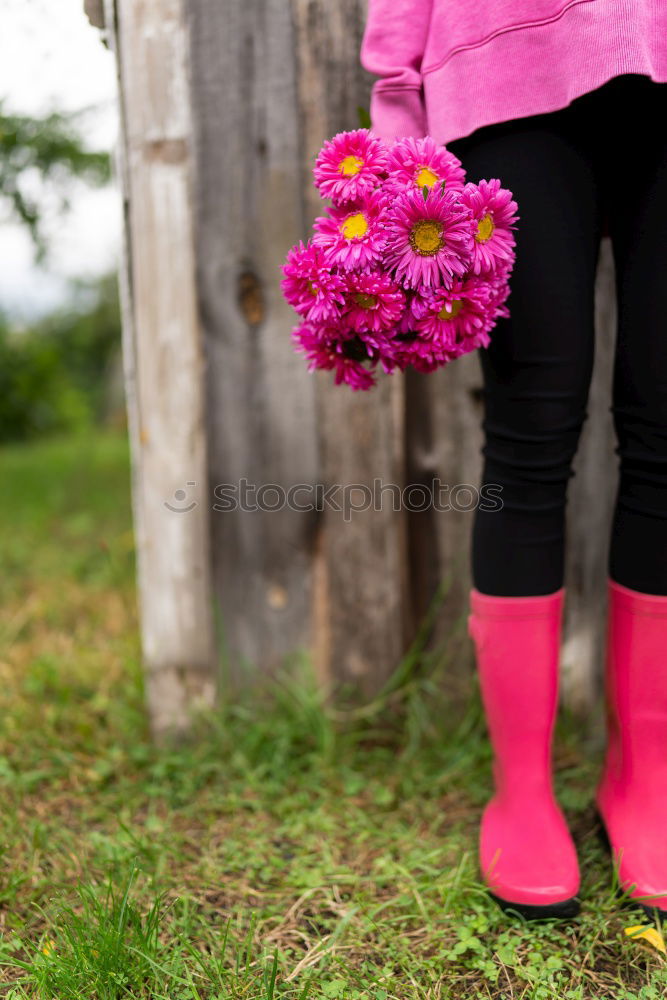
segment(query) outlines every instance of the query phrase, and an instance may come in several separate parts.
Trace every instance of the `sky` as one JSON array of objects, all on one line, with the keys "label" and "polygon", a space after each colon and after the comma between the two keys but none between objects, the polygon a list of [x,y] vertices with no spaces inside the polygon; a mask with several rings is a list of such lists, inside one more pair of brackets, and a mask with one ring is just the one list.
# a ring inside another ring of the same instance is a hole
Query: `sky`
[{"label": "sky", "polygon": [[[99,31],[90,25],[83,11],[83,0],[1,0],[0,35],[0,100],[8,112],[40,115],[55,110],[77,111],[87,109],[80,125],[87,148],[112,150],[117,139],[117,121],[114,56],[103,46]],[[68,276],[92,276],[117,267],[120,239],[121,212],[119,195],[115,185],[99,191],[78,183],[71,190],[72,211],[60,217],[51,212],[44,227],[52,249],[46,267],[35,267],[31,240],[20,227],[8,221],[6,210],[0,207],[0,310],[23,319],[48,311],[68,296]]]}]

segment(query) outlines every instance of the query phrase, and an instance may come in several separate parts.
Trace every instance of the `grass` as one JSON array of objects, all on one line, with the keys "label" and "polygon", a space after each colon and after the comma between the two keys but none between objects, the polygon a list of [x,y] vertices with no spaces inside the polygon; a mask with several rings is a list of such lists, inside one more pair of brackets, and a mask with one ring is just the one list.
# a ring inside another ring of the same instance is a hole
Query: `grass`
[{"label": "grass", "polygon": [[374,712],[342,718],[321,702],[304,658],[295,657],[271,687],[200,720],[196,737],[188,746],[157,749],[150,745],[144,709],[134,592],[126,443],[119,435],[103,435],[0,450],[0,478],[5,496],[0,587],[0,996],[8,998],[206,1000],[312,998],[363,1000],[477,998],[605,998],[655,1000],[667,994],[667,963],[659,952],[624,935],[625,925],[649,922],[639,912],[620,909],[606,855],[594,833],[592,794],[600,761],[599,718],[588,725],[561,713],[556,741],[557,789],[576,838],[583,871],[583,913],[567,923],[527,923],[499,911],[478,880],[475,851],[479,814],[490,790],[490,754],[475,686],[463,711],[448,705],[446,679],[436,659],[418,676],[408,675]]}]

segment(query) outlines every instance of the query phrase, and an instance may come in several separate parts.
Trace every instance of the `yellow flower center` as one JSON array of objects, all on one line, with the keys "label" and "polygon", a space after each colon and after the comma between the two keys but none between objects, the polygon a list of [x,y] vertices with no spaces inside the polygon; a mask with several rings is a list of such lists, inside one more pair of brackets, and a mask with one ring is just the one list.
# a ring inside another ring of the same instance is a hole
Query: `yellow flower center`
[{"label": "yellow flower center", "polygon": [[478,223],[475,238],[478,242],[485,242],[489,240],[494,232],[495,228],[491,215],[487,213]]},{"label": "yellow flower center", "polygon": [[416,181],[420,188],[424,186],[432,187],[439,179],[437,175],[428,167],[422,166],[416,176]]},{"label": "yellow flower center", "polygon": [[445,303],[439,313],[437,314],[439,319],[446,320],[452,319],[459,314],[463,306],[463,300],[453,300],[449,305]]},{"label": "yellow flower center", "polygon": [[318,290],[317,286],[314,285],[312,281],[308,280],[307,283],[308,289],[312,295],[316,295]]},{"label": "yellow flower center", "polygon": [[357,303],[363,308],[373,308],[376,304],[377,300],[375,295],[364,293],[355,293],[354,298]]},{"label": "yellow flower center", "polygon": [[423,256],[434,255],[444,246],[444,242],[442,238],[442,225],[435,220],[423,219],[417,221],[413,226],[410,232],[409,239],[412,249],[417,253]]},{"label": "yellow flower center", "polygon": [[361,238],[368,232],[368,223],[365,216],[361,211],[350,215],[344,220],[340,227],[342,234],[348,239]]},{"label": "yellow flower center", "polygon": [[353,176],[360,172],[360,171],[364,165],[364,161],[356,155],[350,154],[343,159],[340,164],[340,172],[346,176]]}]

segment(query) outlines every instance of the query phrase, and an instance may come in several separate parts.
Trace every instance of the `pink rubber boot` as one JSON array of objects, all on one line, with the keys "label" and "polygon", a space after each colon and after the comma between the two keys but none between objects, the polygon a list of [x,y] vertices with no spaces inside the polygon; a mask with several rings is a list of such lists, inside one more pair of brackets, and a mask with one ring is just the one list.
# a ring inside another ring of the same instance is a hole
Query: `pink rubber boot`
[{"label": "pink rubber boot", "polygon": [[667,596],[646,594],[623,586],[608,578],[607,644],[605,672],[608,741],[605,761],[596,794],[597,807],[618,871],[620,884],[651,916],[656,908],[667,917]]},{"label": "pink rubber boot", "polygon": [[552,789],[551,746],[558,701],[560,638],[565,589],[547,595],[516,597],[487,596],[473,588],[470,593],[469,632],[475,643],[481,694],[494,756],[493,770],[495,793],[483,811],[479,839],[479,866],[490,893],[503,908],[511,906],[527,917],[574,916],[579,910],[580,877],[575,845]]}]

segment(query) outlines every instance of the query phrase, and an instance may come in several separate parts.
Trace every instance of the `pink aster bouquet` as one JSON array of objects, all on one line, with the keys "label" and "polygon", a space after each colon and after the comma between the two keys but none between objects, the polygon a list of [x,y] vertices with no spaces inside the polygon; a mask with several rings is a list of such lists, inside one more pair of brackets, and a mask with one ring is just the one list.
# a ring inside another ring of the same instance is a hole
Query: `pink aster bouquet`
[{"label": "pink aster bouquet", "polygon": [[379,362],[386,373],[411,367],[421,372],[431,372],[464,353],[487,346],[498,317],[508,316],[509,279],[515,257],[516,201],[497,179],[466,183],[461,161],[431,137],[404,137],[387,144],[366,127],[338,134],[325,142],[315,161],[314,186],[333,203],[315,220],[313,237],[290,248],[283,266],[282,293],[302,319],[292,332],[296,350],[306,354],[309,369],[334,369],[336,385],[345,382],[355,389],[370,389],[376,382],[373,372]]}]

